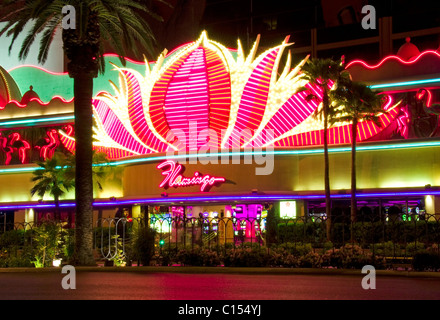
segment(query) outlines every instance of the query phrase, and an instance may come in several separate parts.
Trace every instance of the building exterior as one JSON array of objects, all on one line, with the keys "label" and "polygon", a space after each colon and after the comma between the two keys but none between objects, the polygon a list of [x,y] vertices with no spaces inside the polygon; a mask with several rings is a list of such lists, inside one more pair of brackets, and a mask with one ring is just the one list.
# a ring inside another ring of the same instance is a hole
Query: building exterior
[{"label": "building exterior", "polygon": [[[325,218],[322,135],[322,123],[313,117],[313,113],[319,106],[320,91],[301,80],[300,69],[305,60],[292,64],[288,49],[291,45],[287,38],[279,45],[258,53],[258,40],[247,55],[240,47],[230,49],[208,38],[203,32],[199,39],[160,56],[154,63],[130,61],[125,68],[119,68],[115,57],[108,55],[106,59],[116,65],[96,80],[93,107],[95,119],[95,150],[106,152],[117,172],[105,181],[103,190],[95,193],[95,222],[100,217],[116,217],[125,208],[128,215],[135,217],[145,214],[160,217],[209,217],[264,218],[270,206],[275,206],[281,218],[310,217]],[[380,127],[365,120],[359,124],[357,160],[358,208],[367,212],[375,212],[386,217],[391,208],[399,210],[403,220],[409,214],[440,213],[440,139],[439,118],[440,54],[435,48],[421,52],[408,39],[395,55],[389,55],[372,64],[359,60],[347,61],[346,65],[354,80],[365,81],[385,96]],[[67,74],[24,65],[0,71],[0,206],[4,227],[8,222],[25,223],[44,218],[55,209],[51,197],[39,199],[30,195],[32,172],[39,167],[34,163],[51,157],[55,151],[74,152],[75,146],[74,133],[72,83]],[[349,211],[350,187],[350,124],[342,123],[330,128],[330,177],[334,213]],[[63,217],[74,223],[74,207],[73,194],[67,194],[62,201]],[[313,93],[319,100],[307,100],[308,93]],[[307,91],[298,91],[304,85]]]}]

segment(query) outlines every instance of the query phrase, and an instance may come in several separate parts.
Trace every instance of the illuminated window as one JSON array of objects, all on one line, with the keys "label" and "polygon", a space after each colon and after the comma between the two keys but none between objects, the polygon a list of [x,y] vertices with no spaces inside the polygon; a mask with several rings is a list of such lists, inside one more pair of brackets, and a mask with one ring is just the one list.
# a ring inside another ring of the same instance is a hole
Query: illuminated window
[{"label": "illuminated window", "polygon": [[286,219],[292,219],[296,218],[296,201],[281,201],[280,204],[280,217]]}]

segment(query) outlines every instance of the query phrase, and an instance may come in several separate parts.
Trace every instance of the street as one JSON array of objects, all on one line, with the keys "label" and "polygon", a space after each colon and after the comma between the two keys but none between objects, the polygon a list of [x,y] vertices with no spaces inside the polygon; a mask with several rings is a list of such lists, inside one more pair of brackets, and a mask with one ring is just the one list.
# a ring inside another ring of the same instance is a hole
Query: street
[{"label": "street", "polygon": [[440,299],[440,277],[431,278],[413,277],[396,277],[377,275],[376,284],[376,289],[364,290],[360,284],[364,275],[332,275],[324,274],[320,275],[298,274],[230,274],[226,273],[216,274],[157,273],[127,272],[95,272],[81,271],[76,273],[76,289],[63,289],[61,282],[65,275],[60,272],[22,272],[18,273],[10,272],[0,273],[0,299],[5,300],[163,300],[323,300],[436,300]]}]

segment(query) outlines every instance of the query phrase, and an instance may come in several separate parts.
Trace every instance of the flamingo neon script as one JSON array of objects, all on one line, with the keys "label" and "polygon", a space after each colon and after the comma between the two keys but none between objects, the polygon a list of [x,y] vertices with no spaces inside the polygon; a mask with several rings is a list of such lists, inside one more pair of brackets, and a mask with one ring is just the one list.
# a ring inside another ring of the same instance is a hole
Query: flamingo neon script
[{"label": "flamingo neon script", "polygon": [[189,178],[182,175],[183,171],[183,166],[173,161],[169,160],[161,163],[157,166],[157,169],[169,168],[161,173],[165,176],[159,187],[163,188],[172,187],[184,187],[189,186],[200,185],[200,190],[201,192],[210,190],[208,189],[216,184],[225,182],[225,178],[221,177],[216,177],[208,175],[202,175],[201,176],[199,172],[195,172],[193,177]]}]

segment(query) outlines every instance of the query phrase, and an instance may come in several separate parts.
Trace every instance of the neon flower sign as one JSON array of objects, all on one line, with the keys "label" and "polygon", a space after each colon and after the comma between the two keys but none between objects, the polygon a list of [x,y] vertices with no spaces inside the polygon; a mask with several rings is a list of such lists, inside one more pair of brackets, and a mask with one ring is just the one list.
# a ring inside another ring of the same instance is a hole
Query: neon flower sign
[{"label": "neon flower sign", "polygon": [[171,160],[160,163],[157,167],[157,169],[164,169],[168,168],[168,170],[164,170],[162,173],[165,177],[159,186],[164,188],[173,187],[182,187],[200,185],[200,192],[208,191],[210,187],[217,184],[225,182],[225,178],[221,177],[216,177],[208,175],[202,175],[201,176],[199,172],[195,172],[193,177],[184,177],[182,174],[184,170],[183,166]]},{"label": "neon flower sign", "polygon": [[[198,40],[183,46],[168,56],[164,51],[153,65],[145,61],[145,73],[129,68],[121,68],[114,65],[120,76],[119,87],[112,83],[114,93],[102,92],[92,100],[95,124],[94,131],[94,149],[106,153],[110,159],[119,159],[133,156],[162,153],[170,151],[187,152],[209,149],[223,150],[239,148],[259,148],[272,147],[277,148],[322,145],[324,136],[323,123],[313,116],[322,99],[322,90],[302,79],[301,70],[307,58],[294,66],[289,53],[283,69],[279,68],[283,53],[290,45],[287,38],[279,45],[257,55],[258,39],[246,57],[240,42],[235,52],[209,39],[204,31]],[[400,109],[390,96],[380,118],[381,126],[367,120],[359,122],[358,137],[351,137],[351,123],[339,123],[329,128],[329,144],[348,144],[354,139],[360,142],[375,139],[384,130],[396,121]],[[60,131],[60,140],[67,149],[74,153],[76,143],[73,135]],[[319,99],[306,99],[311,93]]]}]

